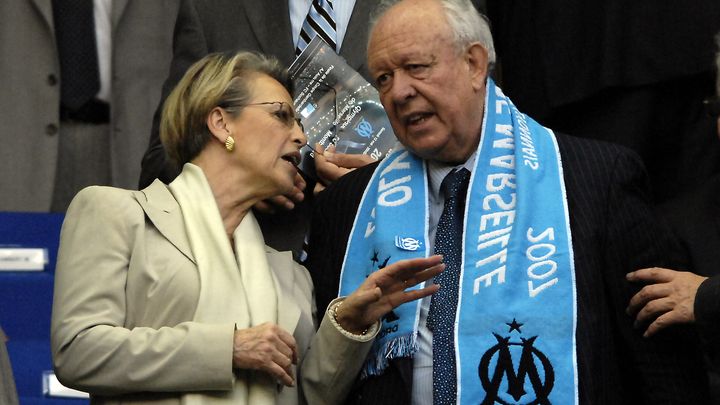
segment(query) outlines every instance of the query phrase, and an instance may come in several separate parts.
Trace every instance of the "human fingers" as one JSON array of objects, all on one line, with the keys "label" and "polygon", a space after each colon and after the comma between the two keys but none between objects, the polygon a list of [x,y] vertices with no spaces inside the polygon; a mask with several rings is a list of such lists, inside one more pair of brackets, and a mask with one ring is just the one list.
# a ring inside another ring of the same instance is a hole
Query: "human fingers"
[{"label": "human fingers", "polygon": [[324,155],[316,154],[315,165],[317,175],[324,185],[328,185],[332,183],[344,175],[351,171],[351,169],[344,168],[340,167],[333,163],[327,160]]},{"label": "human fingers", "polygon": [[306,181],[300,173],[296,173],[294,181],[293,198],[296,202],[301,202],[304,197],[303,191],[304,191],[307,185]]},{"label": "human fingers", "polygon": [[440,289],[440,285],[433,283],[429,285],[420,289],[406,291],[401,295],[399,300],[395,301],[394,304],[396,304],[394,308],[402,304],[424,298],[435,293]]},{"label": "human fingers", "polygon": [[301,202],[304,198],[304,194],[295,187],[294,191],[285,195],[278,195],[258,202],[252,207],[256,210],[260,212],[272,214],[276,212],[278,208],[286,210],[292,210],[295,206],[295,202]]},{"label": "human fingers", "polygon": [[425,258],[420,258],[401,260],[392,264],[373,274],[376,274],[380,277],[389,277],[402,280],[407,280],[415,276],[416,273],[421,272],[442,263],[443,257],[440,255],[435,255]]},{"label": "human fingers", "polygon": [[278,336],[284,344],[282,352],[291,359],[293,364],[297,364],[298,358],[298,353],[297,344],[295,339],[290,333],[283,329],[278,327],[279,331]]},{"label": "human fingers", "polygon": [[315,183],[315,186],[313,190],[313,194],[316,195],[323,191],[326,187],[323,185],[321,181],[319,181]]},{"label": "human fingers", "polygon": [[667,284],[663,283],[664,284],[652,284],[644,287],[632,297],[626,310],[627,314],[631,315],[635,314],[649,302],[653,300],[665,297],[669,295],[671,291]]},{"label": "human fingers", "polygon": [[651,268],[640,269],[636,271],[628,273],[626,276],[626,280],[633,282],[643,281],[646,282],[667,282],[672,280],[680,272],[673,270],[662,268],[656,267]]},{"label": "human fingers", "polygon": [[670,311],[663,314],[658,317],[648,326],[646,330],[643,334],[644,337],[650,337],[669,326],[680,323],[682,323],[682,316],[676,311]]},{"label": "human fingers", "polygon": [[261,200],[256,203],[253,207],[254,210],[258,212],[269,214],[274,214],[276,211],[274,207],[269,201],[265,200]]},{"label": "human fingers", "polygon": [[442,272],[446,267],[445,263],[440,263],[434,266],[412,273],[407,279],[403,280],[404,289],[412,287],[433,278]]},{"label": "human fingers", "polygon": [[653,299],[646,303],[637,313],[635,319],[635,326],[638,327],[642,324],[656,318],[661,315],[674,309],[676,303],[669,297],[663,297],[661,298]]},{"label": "human fingers", "polygon": [[270,323],[265,323],[248,329],[235,330],[233,353],[233,367],[241,369],[259,370],[269,374],[286,385],[294,385],[292,367],[293,361],[296,356],[294,352],[295,342],[290,335],[290,340],[282,334],[286,332],[277,325]]},{"label": "human fingers", "polygon": [[357,168],[362,167],[369,164],[377,161],[368,155],[362,154],[356,154],[336,153],[333,149],[325,152],[324,156],[327,161],[332,163],[339,167],[346,168]]}]

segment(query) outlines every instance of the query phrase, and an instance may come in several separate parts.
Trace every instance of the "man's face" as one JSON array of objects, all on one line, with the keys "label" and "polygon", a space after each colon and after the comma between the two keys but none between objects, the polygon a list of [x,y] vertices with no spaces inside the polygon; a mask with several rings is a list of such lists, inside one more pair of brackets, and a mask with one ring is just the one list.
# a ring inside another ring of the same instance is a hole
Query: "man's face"
[{"label": "man's face", "polygon": [[487,54],[484,48],[478,44],[474,44],[460,51],[454,43],[452,33],[440,4],[433,0],[406,0],[391,8],[378,22],[371,34],[368,50],[368,63],[370,72],[380,93],[380,99],[387,113],[397,137],[406,147],[424,159],[453,163],[462,163],[476,150],[480,137],[487,68]]}]

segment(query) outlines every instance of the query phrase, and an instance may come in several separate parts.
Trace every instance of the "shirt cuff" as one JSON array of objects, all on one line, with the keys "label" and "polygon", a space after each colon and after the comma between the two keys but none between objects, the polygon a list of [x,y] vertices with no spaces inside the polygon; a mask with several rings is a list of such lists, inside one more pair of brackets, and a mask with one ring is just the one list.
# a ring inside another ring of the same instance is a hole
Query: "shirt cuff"
[{"label": "shirt cuff", "polygon": [[354,334],[342,328],[335,318],[334,314],[338,306],[344,301],[345,297],[338,297],[330,303],[327,310],[327,314],[332,325],[344,336],[352,340],[359,342],[367,342],[375,338],[380,328],[380,320],[371,325],[364,334]]}]

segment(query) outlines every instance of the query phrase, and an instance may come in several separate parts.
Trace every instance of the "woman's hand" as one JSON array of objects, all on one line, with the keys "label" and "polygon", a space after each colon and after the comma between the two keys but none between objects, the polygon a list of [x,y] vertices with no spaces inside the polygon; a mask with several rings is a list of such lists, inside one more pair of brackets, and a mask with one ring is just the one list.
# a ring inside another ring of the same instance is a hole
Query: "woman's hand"
[{"label": "woman's hand", "polygon": [[233,356],[233,368],[264,371],[287,386],[294,386],[294,379],[292,369],[292,364],[297,364],[297,347],[294,337],[277,325],[269,322],[251,328],[236,330],[234,335]]},{"label": "woman's hand", "polygon": [[293,189],[289,192],[285,194],[275,196],[258,202],[252,207],[259,212],[271,214],[275,213],[277,208],[288,211],[294,209],[295,205],[303,201],[304,199],[304,191],[306,187],[306,183],[302,176],[298,172],[295,176]]},{"label": "woman's hand", "polygon": [[360,334],[384,315],[401,304],[428,296],[438,291],[439,285],[433,284],[417,290],[406,291],[405,290],[432,278],[444,270],[445,266],[442,262],[442,256],[436,255],[428,258],[411,259],[399,261],[371,274],[360,287],[345,299],[337,310],[336,320],[342,328],[352,333]]}]

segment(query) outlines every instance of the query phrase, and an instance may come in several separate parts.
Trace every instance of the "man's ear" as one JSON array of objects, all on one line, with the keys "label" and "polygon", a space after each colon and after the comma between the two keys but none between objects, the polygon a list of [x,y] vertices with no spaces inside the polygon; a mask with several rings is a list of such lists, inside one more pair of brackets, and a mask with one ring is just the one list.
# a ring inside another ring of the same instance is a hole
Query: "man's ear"
[{"label": "man's ear", "polygon": [[488,70],[488,53],[484,46],[478,42],[474,42],[468,47],[465,54],[465,59],[468,64],[469,71],[472,85],[474,90],[478,91],[484,88]]},{"label": "man's ear", "polygon": [[228,127],[229,122],[228,121],[229,115],[223,109],[219,107],[214,107],[208,115],[207,120],[207,125],[209,130],[212,135],[222,143],[224,143],[228,136],[231,135],[230,129]]}]

